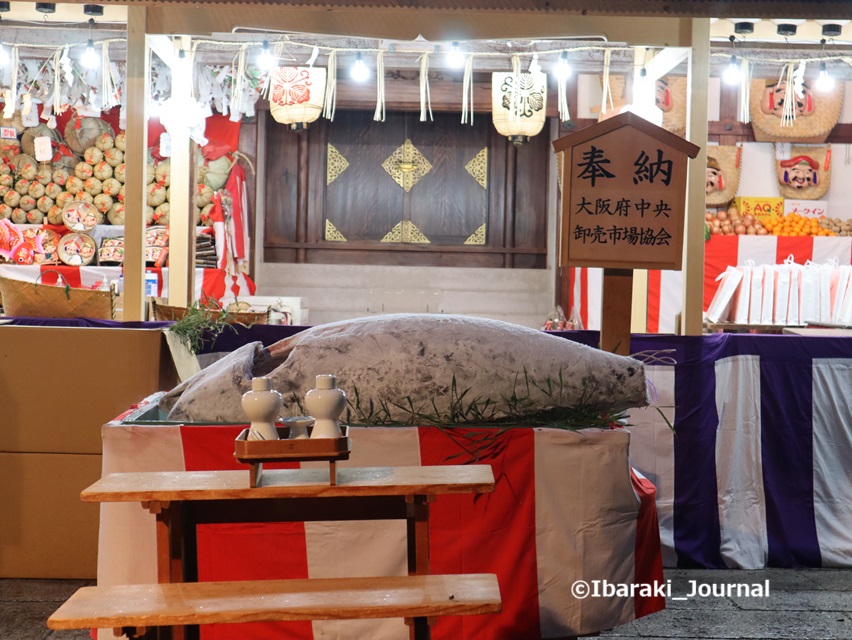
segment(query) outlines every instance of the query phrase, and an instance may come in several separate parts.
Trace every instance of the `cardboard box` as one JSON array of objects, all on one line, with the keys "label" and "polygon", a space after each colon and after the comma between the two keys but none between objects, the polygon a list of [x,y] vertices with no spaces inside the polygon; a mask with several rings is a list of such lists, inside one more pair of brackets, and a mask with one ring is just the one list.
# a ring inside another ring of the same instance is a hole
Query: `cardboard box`
[{"label": "cardboard box", "polygon": [[784,204],[784,215],[795,213],[801,216],[811,218],[821,218],[829,216],[828,200],[803,200],[785,199]]},{"label": "cardboard box", "polygon": [[160,329],[77,328],[6,325],[0,327],[0,402],[3,412],[3,427],[0,431],[0,452],[101,454],[100,426],[151,393],[173,387],[177,380],[173,362]]},{"label": "cardboard box", "polygon": [[739,196],[734,199],[737,208],[741,217],[745,215],[752,215],[758,219],[776,218],[784,216],[784,199],[779,197],[751,197]]},{"label": "cardboard box", "polygon": [[3,506],[3,517],[0,521],[0,578],[68,578],[91,579],[96,577],[99,516],[99,504],[80,502],[80,492],[101,476],[101,455],[87,455],[0,453],[0,502]]}]

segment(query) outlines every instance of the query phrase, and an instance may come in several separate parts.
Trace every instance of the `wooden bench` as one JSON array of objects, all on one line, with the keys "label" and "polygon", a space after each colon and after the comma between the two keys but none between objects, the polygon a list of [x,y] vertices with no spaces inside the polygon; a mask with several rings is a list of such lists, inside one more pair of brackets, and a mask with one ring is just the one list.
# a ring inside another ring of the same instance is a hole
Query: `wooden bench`
[{"label": "wooden bench", "polygon": [[502,609],[497,577],[492,574],[466,574],[462,575],[423,575],[359,578],[345,578],[153,584],[81,588],[48,619],[48,628],[56,630],[87,628],[111,628],[130,637],[140,637],[150,627],[250,622],[377,618],[418,618],[499,613]]}]

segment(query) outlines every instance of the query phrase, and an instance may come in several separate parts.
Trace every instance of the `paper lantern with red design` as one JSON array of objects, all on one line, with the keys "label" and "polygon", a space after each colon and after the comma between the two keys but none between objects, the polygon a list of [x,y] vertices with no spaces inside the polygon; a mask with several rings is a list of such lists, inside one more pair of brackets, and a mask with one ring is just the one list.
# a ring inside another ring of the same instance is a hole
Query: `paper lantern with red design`
[{"label": "paper lantern with red design", "polygon": [[495,127],[500,134],[505,136],[516,145],[522,144],[541,131],[545,122],[547,82],[546,75],[540,72],[522,72],[518,74],[510,72],[494,72],[492,76],[492,118]]},{"label": "paper lantern with red design", "polygon": [[317,120],[323,110],[326,81],[326,69],[315,67],[288,67],[277,67],[272,77],[269,98],[271,116],[278,122],[288,125],[294,130],[299,131],[305,129],[310,122]]}]

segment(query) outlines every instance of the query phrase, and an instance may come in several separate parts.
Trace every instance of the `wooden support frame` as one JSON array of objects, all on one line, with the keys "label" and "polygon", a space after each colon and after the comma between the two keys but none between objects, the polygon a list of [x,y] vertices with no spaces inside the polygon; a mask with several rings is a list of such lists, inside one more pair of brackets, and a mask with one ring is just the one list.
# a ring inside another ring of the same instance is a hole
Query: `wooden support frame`
[{"label": "wooden support frame", "polygon": [[150,72],[147,38],[147,9],[143,6],[129,6],[127,26],[127,79],[126,83],[127,99],[126,160],[126,188],[124,286],[124,320],[137,321],[146,319],[144,278],[145,270],[144,256],[145,212],[146,202],[145,195],[147,156],[147,109]]},{"label": "wooden support frame", "polygon": [[689,59],[688,74],[689,83],[687,98],[688,111],[687,124],[687,138],[701,149],[687,168],[687,203],[684,229],[683,288],[683,307],[681,333],[687,335],[701,335],[703,331],[704,228],[705,197],[708,126],[708,87],[710,52],[710,19],[694,19],[692,23],[692,46]]},{"label": "wooden support frame", "polygon": [[[171,139],[171,157],[170,162],[171,174],[170,221],[168,303],[174,306],[189,306],[194,300],[194,256],[195,234],[193,194],[194,182],[193,142],[190,138],[188,129],[181,127],[169,132]],[[171,96],[174,100],[192,101],[192,59],[190,54],[191,42],[187,35],[174,39]]]}]

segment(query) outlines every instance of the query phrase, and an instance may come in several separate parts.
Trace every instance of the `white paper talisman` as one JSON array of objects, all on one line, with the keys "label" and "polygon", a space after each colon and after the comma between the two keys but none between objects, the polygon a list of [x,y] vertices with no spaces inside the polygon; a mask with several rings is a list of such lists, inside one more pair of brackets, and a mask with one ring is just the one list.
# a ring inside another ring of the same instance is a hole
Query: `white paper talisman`
[{"label": "white paper talisman", "polygon": [[33,139],[36,160],[40,162],[46,162],[52,160],[53,156],[53,151],[50,138],[46,136],[38,136]]}]

